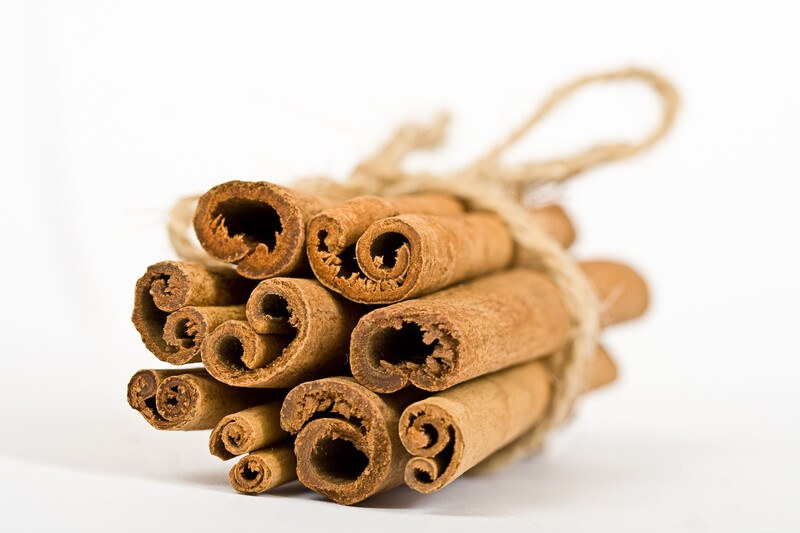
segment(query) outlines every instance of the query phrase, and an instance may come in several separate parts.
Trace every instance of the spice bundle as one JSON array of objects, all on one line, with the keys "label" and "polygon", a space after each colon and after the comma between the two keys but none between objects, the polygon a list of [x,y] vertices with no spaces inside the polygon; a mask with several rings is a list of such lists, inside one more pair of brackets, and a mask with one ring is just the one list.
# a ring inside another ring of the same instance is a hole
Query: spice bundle
[{"label": "spice bundle", "polygon": [[[567,251],[575,239],[573,224],[559,205],[525,207],[520,185],[532,183],[487,157],[454,178],[409,175],[400,170],[401,159],[412,150],[437,144],[442,138],[442,122],[429,128],[405,127],[377,154],[358,167],[348,182],[309,181],[286,187],[267,182],[227,181],[200,196],[190,219],[204,254],[187,248],[185,236],[174,239],[178,253],[195,261],[165,261],[149,267],[135,285],[133,322],[145,345],[158,358],[176,368],[138,370],[128,383],[127,402],[158,430],[210,430],[209,453],[225,461],[239,458],[229,472],[231,487],[243,493],[260,493],[294,480],[340,504],[352,504],[404,484],[421,493],[437,492],[474,467],[490,467],[538,447],[546,433],[567,418],[577,397],[615,380],[616,365],[598,341],[598,329],[640,317],[648,305],[648,289],[639,275],[624,264],[606,261],[575,262]],[[170,229],[181,233],[180,219]],[[627,76],[644,78],[639,70]]]}]

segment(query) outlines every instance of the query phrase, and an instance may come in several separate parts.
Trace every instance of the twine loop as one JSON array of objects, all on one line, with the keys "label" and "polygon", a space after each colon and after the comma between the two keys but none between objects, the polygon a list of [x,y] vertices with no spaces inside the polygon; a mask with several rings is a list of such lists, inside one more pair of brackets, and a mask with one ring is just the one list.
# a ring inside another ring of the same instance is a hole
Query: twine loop
[{"label": "twine loop", "polygon": [[[307,178],[296,181],[292,187],[309,193],[323,195],[342,201],[365,194],[390,196],[424,192],[445,192],[460,198],[469,208],[492,211],[504,220],[519,247],[525,249],[530,262],[523,265],[541,271],[550,277],[562,293],[571,317],[572,328],[568,342],[549,359],[552,376],[552,399],[544,419],[532,430],[482,464],[483,471],[505,463],[540,446],[548,432],[568,418],[581,391],[588,363],[594,353],[599,333],[599,304],[592,288],[573,257],[542,230],[531,224],[523,198],[532,190],[549,183],[561,183],[592,167],[633,156],[651,147],[663,137],[673,124],[679,104],[679,96],[673,85],[656,73],[642,68],[631,67],[579,78],[552,92],[532,115],[498,144],[465,168],[448,175],[412,174],[403,171],[402,164],[406,156],[415,150],[435,148],[443,142],[450,118],[444,113],[428,125],[411,124],[402,126],[380,150],[357,166],[345,182],[324,178]],[[501,161],[502,155],[567,98],[586,85],[618,81],[637,81],[646,83],[662,100],[662,117],[653,130],[636,142],[611,142],[589,147],[570,156],[551,160],[504,166]],[[214,261],[186,238],[194,197],[179,201],[172,213],[169,229],[174,248],[181,258],[209,264]]]}]

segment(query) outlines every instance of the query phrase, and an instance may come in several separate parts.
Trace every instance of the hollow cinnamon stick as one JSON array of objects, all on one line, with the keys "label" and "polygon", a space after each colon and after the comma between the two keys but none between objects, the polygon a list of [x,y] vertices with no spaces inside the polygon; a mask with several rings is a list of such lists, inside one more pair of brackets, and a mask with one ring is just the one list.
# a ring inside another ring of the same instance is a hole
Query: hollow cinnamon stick
[{"label": "hollow cinnamon stick", "polygon": [[[548,371],[544,362],[532,361],[468,381],[413,404],[406,408],[400,418],[399,429],[400,438],[407,451],[414,456],[407,463],[404,474],[406,485],[419,492],[430,493],[443,488],[472,467],[534,426],[546,412],[551,393]],[[616,377],[616,366],[605,351],[599,346],[587,373],[586,391],[610,382]]]},{"label": "hollow cinnamon stick", "polygon": [[330,292],[315,280],[296,278],[273,278],[261,282],[249,298],[246,309],[247,321],[228,321],[216,328],[206,339],[202,348],[204,364],[210,373],[222,382],[238,386],[267,388],[276,387],[291,387],[303,381],[327,375],[344,373],[350,333],[365,309]]},{"label": "hollow cinnamon stick", "polygon": [[[439,391],[472,378],[551,353],[565,341],[570,323],[563,299],[554,284],[544,275],[525,269],[513,269],[485,277],[420,298],[377,309],[365,315],[353,330],[350,348],[350,365],[354,377],[369,389],[383,393],[394,392],[410,384],[428,391]],[[597,284],[596,290],[625,290],[625,296],[608,299],[609,294],[598,294],[600,300],[609,304],[601,318],[602,325],[607,325],[616,320],[635,317],[634,311],[643,312],[647,299],[646,285],[631,268],[611,262],[596,262],[586,273],[592,281],[596,275],[623,281]],[[624,313],[618,310],[624,303],[626,308]]]},{"label": "hollow cinnamon stick", "polygon": [[[326,286],[349,297],[348,286],[355,283],[368,284],[368,278],[359,265],[356,252],[357,242],[373,223],[403,214],[436,215],[455,215],[465,213],[462,204],[451,195],[435,194],[421,194],[387,198],[372,196],[358,197],[329,208],[313,217],[309,223],[306,250],[312,269],[317,277]],[[408,266],[405,262],[408,258],[408,244],[404,247],[401,241],[393,243],[400,249],[387,251],[395,253],[395,271]],[[380,261],[383,267],[392,258],[387,256]]]},{"label": "hollow cinnamon stick", "polygon": [[196,373],[184,373],[167,376],[159,384],[154,397],[155,412],[169,424],[162,429],[185,430],[211,429],[225,416],[252,406],[276,399],[274,394],[269,395],[264,391],[231,387],[217,381],[203,371]]},{"label": "hollow cinnamon stick", "polygon": [[232,458],[267,446],[288,438],[289,434],[280,428],[280,410],[282,402],[277,401],[249,408],[225,417],[219,422],[210,435],[209,446],[211,453],[224,461]]},{"label": "hollow cinnamon stick", "polygon": [[206,336],[224,321],[245,319],[245,305],[234,305],[232,306],[216,306],[202,307],[190,306],[184,307],[168,315],[164,325],[163,338],[168,349],[176,351],[169,354],[168,362],[175,364],[182,364],[201,361],[201,355],[200,348]]},{"label": "hollow cinnamon stick", "polygon": [[531,271],[515,269],[482,278],[414,300],[399,303],[370,312],[361,319],[351,335],[351,370],[356,379],[371,390],[384,393],[393,392],[410,385],[431,391],[443,390],[460,382],[552,351],[563,342],[569,328],[569,318],[558,290],[545,276]]},{"label": "hollow cinnamon stick", "polygon": [[240,274],[250,279],[262,279],[274,276],[296,274],[307,271],[308,264],[304,252],[306,225],[312,216],[331,204],[327,199],[308,195],[267,182],[230,181],[214,187],[200,197],[195,213],[194,226],[199,242],[209,255],[224,262],[235,263]]},{"label": "hollow cinnamon stick", "polygon": [[301,384],[290,391],[285,400],[281,412],[281,424],[284,429],[296,435],[294,452],[297,458],[297,475],[302,484],[338,503],[349,505],[360,502],[372,495],[403,484],[405,464],[410,457],[400,442],[397,430],[398,419],[404,408],[421,397],[421,391],[411,390],[391,395],[376,395],[349,377],[332,377]]},{"label": "hollow cinnamon stick", "polygon": [[255,451],[243,457],[234,465],[229,474],[229,479],[232,487],[239,492],[247,494],[260,494],[297,478],[296,469],[296,461],[292,443],[288,442]]},{"label": "hollow cinnamon stick", "polygon": [[127,400],[130,406],[141,414],[147,422],[157,429],[162,430],[172,429],[180,422],[176,420],[170,421],[161,416],[156,407],[156,393],[161,383],[167,378],[171,376],[197,373],[206,374],[205,370],[198,368],[172,369],[167,370],[155,369],[146,369],[140,370],[133,375],[128,384],[127,391]]},{"label": "hollow cinnamon stick", "polygon": [[[514,246],[510,233],[497,215],[483,212],[464,212],[456,199],[450,196],[438,194],[395,198],[359,197],[321,212],[309,221],[306,249],[314,275],[327,287],[354,301],[367,304],[385,304],[423,295],[463,280],[507,266],[513,260]],[[532,220],[567,246],[574,240],[574,231],[563,210],[555,206],[531,212]]]},{"label": "hollow cinnamon stick", "polygon": [[[236,311],[231,308],[221,309],[217,307],[244,303],[255,283],[237,276],[234,271],[213,271],[193,263],[165,261],[150,266],[136,284],[132,320],[146,347],[161,360],[174,364],[182,364],[199,361],[197,346],[198,337],[202,336],[222,318],[239,316],[241,308]],[[172,320],[166,329],[169,314],[187,306],[192,308]]]}]

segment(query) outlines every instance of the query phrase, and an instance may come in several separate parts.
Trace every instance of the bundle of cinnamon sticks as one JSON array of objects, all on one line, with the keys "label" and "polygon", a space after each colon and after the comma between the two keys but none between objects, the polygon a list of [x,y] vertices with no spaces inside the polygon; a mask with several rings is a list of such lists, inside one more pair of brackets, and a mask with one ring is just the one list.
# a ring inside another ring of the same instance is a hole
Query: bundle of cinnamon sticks
[{"label": "bundle of cinnamon sticks", "polygon": [[[230,485],[242,493],[262,493],[293,479],[340,504],[352,504],[403,484],[423,493],[436,492],[534,430],[549,409],[556,381],[550,356],[569,342],[573,325],[564,297],[550,277],[530,266],[503,220],[495,213],[472,209],[456,196],[443,193],[423,193],[390,197],[358,196],[342,202],[265,182],[228,181],[200,196],[193,225],[202,248],[213,258],[232,265],[229,269],[171,260],[150,266],[136,284],[133,321],[144,343],[158,359],[179,368],[139,370],[128,383],[127,400],[154,428],[165,430],[210,430],[209,451],[222,460],[240,458],[230,470]],[[648,289],[639,275],[626,265],[608,261],[590,261],[579,264],[601,303],[602,327],[641,317],[648,304]],[[560,206],[550,205],[529,210],[529,221],[566,249],[576,240],[573,226]],[[584,393],[614,381],[618,372],[609,354],[599,345],[584,371]]]}]

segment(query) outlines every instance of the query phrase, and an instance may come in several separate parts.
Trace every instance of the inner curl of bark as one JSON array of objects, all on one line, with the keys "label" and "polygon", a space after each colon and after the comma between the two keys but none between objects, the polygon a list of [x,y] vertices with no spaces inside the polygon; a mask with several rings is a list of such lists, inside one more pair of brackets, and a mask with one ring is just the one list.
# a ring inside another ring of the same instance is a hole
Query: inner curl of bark
[{"label": "inner curl of bark", "polygon": [[237,198],[233,198],[219,203],[213,215],[218,225],[225,228],[228,236],[232,238],[240,235],[247,243],[253,247],[260,243],[265,245],[271,252],[275,247],[278,235],[283,231],[282,223],[278,214],[274,208],[268,204],[260,201]]}]

